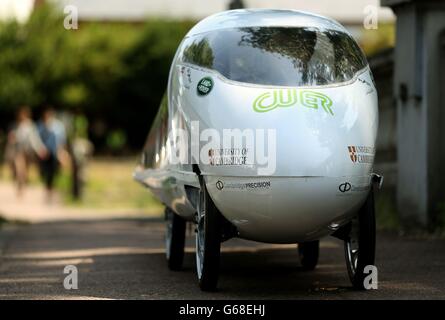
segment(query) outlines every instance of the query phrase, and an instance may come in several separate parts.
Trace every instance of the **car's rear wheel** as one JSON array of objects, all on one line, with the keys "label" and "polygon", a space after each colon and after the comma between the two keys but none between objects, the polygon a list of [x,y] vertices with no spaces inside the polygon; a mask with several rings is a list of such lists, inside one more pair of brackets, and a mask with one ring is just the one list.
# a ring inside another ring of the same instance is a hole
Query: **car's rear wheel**
[{"label": "car's rear wheel", "polygon": [[307,242],[298,244],[298,249],[300,261],[302,266],[304,270],[314,270],[318,262],[319,252],[319,241],[317,240],[315,241]]},{"label": "car's rear wheel", "polygon": [[165,208],[165,214],[167,223],[165,240],[166,246],[166,255],[168,266],[170,270],[180,270],[182,267],[184,255],[185,237],[186,225],[186,221],[181,217],[175,213],[169,208]]},{"label": "car's rear wheel", "polygon": [[360,209],[356,217],[350,222],[350,231],[345,241],[345,250],[346,262],[349,276],[352,284],[355,289],[361,290],[365,289],[364,281],[366,276],[365,272],[365,267],[369,265],[373,266],[375,262],[376,225],[375,220],[374,198],[372,189],[365,202]]},{"label": "car's rear wheel", "polygon": [[220,213],[214,204],[207,191],[204,181],[202,179],[197,216],[196,245],[196,262],[197,274],[200,288],[204,291],[211,291],[216,290],[219,274],[220,252],[222,233],[222,221]]}]

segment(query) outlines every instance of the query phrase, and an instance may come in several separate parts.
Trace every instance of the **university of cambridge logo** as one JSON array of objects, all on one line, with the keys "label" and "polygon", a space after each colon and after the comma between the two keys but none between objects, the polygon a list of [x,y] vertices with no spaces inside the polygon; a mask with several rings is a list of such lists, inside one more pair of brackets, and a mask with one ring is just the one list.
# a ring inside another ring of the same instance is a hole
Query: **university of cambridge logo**
[{"label": "university of cambridge logo", "polygon": [[361,163],[372,164],[374,161],[375,149],[374,147],[360,146],[348,146],[349,155],[352,162],[355,163]]},{"label": "university of cambridge logo", "polygon": [[354,146],[348,146],[349,154],[352,161],[352,162],[356,163],[357,161],[357,159],[356,150]]}]

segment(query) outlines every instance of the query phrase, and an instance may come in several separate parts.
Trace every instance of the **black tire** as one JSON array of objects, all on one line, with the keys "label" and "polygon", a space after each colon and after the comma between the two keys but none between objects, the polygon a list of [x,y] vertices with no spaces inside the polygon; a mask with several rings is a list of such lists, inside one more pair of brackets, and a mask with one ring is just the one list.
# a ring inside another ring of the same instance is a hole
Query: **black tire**
[{"label": "black tire", "polygon": [[371,190],[365,202],[359,211],[356,218],[351,223],[349,235],[345,241],[345,251],[346,261],[349,277],[354,289],[359,290],[365,290],[364,281],[367,274],[363,273],[366,266],[375,264],[376,223],[375,220],[375,212],[373,191]]},{"label": "black tire", "polygon": [[304,270],[314,270],[318,262],[319,252],[319,241],[317,240],[315,241],[307,242],[298,244],[298,249],[300,261],[302,266]]},{"label": "black tire", "polygon": [[200,197],[197,216],[196,249],[196,260],[197,274],[200,288],[204,291],[212,291],[216,290],[219,274],[220,256],[220,252],[222,233],[222,219],[220,213],[214,204],[208,193],[203,181],[200,193]]},{"label": "black tire", "polygon": [[184,255],[185,237],[186,225],[186,221],[181,217],[168,208],[166,207],[165,212],[167,222],[166,237],[166,256],[168,264],[168,269],[177,271],[181,269],[183,264]]}]

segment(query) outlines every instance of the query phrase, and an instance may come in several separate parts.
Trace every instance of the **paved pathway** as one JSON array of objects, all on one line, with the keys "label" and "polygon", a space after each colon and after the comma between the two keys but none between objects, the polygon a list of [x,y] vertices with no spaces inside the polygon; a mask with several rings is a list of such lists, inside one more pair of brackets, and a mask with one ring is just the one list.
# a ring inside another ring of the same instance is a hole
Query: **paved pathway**
[{"label": "paved pathway", "polygon": [[[255,298],[262,299],[421,299],[445,299],[445,240],[412,239],[379,233],[378,241],[377,262],[379,270],[379,289],[371,292],[355,292],[350,289],[343,254],[342,242],[329,238],[322,242],[320,264],[314,272],[305,272],[300,269],[295,246],[276,246],[240,240],[231,240],[223,244],[223,252],[219,291],[214,293],[203,293],[197,287],[194,269],[193,238],[189,236],[184,270],[179,272],[168,271],[165,262],[163,244],[163,221],[149,219],[128,219],[124,220],[79,221],[44,223],[22,226],[7,233],[3,256],[0,260],[0,298],[33,299],[164,299],[168,298],[189,299]],[[68,291],[63,288],[64,267],[70,264],[77,265],[79,272],[79,290]]]}]

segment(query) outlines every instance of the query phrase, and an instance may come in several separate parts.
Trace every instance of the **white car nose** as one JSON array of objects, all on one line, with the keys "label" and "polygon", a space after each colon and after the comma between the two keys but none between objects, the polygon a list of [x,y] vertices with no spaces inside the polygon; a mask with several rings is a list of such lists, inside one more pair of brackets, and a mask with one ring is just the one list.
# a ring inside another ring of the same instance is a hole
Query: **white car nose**
[{"label": "white car nose", "polygon": [[257,241],[276,243],[295,243],[316,239],[334,232],[333,226],[339,227],[351,217],[364,201],[370,189],[371,176],[353,177],[243,177],[208,176],[205,178],[208,191],[216,206],[221,212],[238,230],[241,237]]}]

